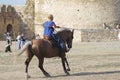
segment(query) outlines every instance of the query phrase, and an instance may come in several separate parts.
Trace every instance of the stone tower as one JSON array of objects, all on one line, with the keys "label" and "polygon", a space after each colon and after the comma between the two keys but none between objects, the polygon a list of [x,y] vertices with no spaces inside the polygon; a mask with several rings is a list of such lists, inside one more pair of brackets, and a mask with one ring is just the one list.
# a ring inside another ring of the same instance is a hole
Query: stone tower
[{"label": "stone tower", "polygon": [[[34,8],[35,5],[34,0],[26,0],[26,3],[23,14],[24,15],[23,20],[24,23],[26,24],[26,29],[22,31],[26,31],[25,35],[26,33],[26,37],[27,35],[30,40],[34,35],[35,31],[34,28],[35,27],[34,24],[35,19],[34,21],[35,13],[34,15],[35,9],[34,10],[35,6]],[[22,29],[24,29],[25,28],[24,24]]]},{"label": "stone tower", "polygon": [[21,19],[19,15],[18,16],[18,12],[17,14],[16,11],[14,7],[9,5],[5,6],[7,5],[1,5],[0,10],[1,11],[0,14],[0,32],[1,36],[0,34],[0,40],[3,40],[3,35],[5,32],[9,32],[11,35],[13,39],[15,39],[17,35],[17,34],[19,31]]},{"label": "stone tower", "polygon": [[35,3],[34,5],[34,0],[27,0],[26,5],[24,12],[24,18],[26,21],[30,30],[33,32],[34,32],[34,14],[35,8],[34,10]]}]

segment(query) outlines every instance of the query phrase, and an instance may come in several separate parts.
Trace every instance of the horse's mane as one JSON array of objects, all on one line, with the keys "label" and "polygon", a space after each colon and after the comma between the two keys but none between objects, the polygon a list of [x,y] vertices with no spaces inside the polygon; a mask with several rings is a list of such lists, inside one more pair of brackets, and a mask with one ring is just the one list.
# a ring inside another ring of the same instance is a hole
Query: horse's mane
[{"label": "horse's mane", "polygon": [[59,30],[56,34],[61,34],[63,32],[69,32],[71,30],[69,29],[63,29]]}]

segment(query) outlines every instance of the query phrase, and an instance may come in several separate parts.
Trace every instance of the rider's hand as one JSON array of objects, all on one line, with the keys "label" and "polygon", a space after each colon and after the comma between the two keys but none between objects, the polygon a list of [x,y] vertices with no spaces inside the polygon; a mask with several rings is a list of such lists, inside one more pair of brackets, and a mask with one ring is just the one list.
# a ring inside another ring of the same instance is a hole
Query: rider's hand
[{"label": "rider's hand", "polygon": [[60,28],[60,26],[56,26],[56,28]]}]

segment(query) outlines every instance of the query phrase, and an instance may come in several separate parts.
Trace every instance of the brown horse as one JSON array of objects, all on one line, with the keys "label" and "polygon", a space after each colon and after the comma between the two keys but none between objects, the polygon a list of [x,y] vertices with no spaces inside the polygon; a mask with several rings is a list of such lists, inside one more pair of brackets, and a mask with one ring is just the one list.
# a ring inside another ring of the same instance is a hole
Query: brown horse
[{"label": "brown horse", "polygon": [[[25,62],[26,66],[26,71],[25,71],[27,74],[27,78],[29,77],[28,72],[28,67],[31,60],[34,55],[38,58],[39,62],[39,67],[45,76],[49,77],[51,75],[45,71],[43,67],[44,58],[59,57],[61,58],[62,63],[64,71],[68,76],[69,74],[68,70],[69,72],[70,70],[69,65],[67,61],[67,59],[65,53],[62,52],[59,48],[60,47],[57,47],[53,48],[53,46],[51,42],[51,41],[43,39],[35,39],[37,40],[33,40],[25,44],[18,55],[18,56],[20,55],[25,51],[27,51],[27,58]],[[59,35],[63,41],[65,45],[69,48],[72,48],[72,43],[74,30],[70,31],[72,30],[65,29],[56,33],[58,34],[56,35]],[[65,64],[67,64],[67,69],[65,65]]]}]

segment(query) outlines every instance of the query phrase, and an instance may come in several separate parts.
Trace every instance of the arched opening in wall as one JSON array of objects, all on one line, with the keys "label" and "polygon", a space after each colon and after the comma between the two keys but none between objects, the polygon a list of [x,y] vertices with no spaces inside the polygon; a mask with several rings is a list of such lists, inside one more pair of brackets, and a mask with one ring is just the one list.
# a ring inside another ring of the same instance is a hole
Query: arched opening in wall
[{"label": "arched opening in wall", "polygon": [[10,33],[10,35],[12,38],[12,40],[14,36],[13,33],[13,26],[10,24],[7,25],[7,30],[6,31]]}]

